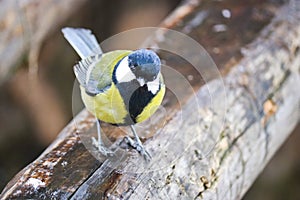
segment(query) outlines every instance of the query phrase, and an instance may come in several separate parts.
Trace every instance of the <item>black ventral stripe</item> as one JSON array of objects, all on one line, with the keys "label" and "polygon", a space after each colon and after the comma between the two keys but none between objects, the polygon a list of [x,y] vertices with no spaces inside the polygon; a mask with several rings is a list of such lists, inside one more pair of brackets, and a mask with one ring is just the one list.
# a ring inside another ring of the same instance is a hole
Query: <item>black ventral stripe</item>
[{"label": "black ventral stripe", "polygon": [[146,84],[142,87],[140,87],[136,90],[135,90],[130,99],[129,104],[129,111],[131,119],[136,123],[136,119],[138,115],[142,113],[143,110],[153,98],[155,96],[150,92],[152,91],[148,91],[148,88]]},{"label": "black ventral stripe", "polygon": [[137,80],[131,80],[133,81],[123,83],[119,83],[118,82],[117,87],[122,97],[127,110],[129,114],[130,115],[125,118],[125,124],[129,125],[130,124],[135,124],[137,116],[142,113],[143,110],[153,98],[155,96],[150,92],[152,91],[148,91],[148,88],[146,84],[142,87],[141,88]]}]

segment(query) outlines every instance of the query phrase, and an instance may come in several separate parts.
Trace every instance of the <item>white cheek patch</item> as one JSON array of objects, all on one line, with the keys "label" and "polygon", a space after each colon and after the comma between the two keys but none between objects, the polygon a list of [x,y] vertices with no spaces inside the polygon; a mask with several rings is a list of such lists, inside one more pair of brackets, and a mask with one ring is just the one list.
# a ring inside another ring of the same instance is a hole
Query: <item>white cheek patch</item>
[{"label": "white cheek patch", "polygon": [[136,77],[131,70],[128,65],[128,56],[124,57],[126,58],[123,58],[119,65],[117,66],[116,73],[116,78],[118,82],[130,82],[132,80],[136,79]]},{"label": "white cheek patch", "polygon": [[145,85],[145,80],[142,78],[137,78],[137,80],[139,83],[141,87]]},{"label": "white cheek patch", "polygon": [[159,88],[159,74],[156,79],[152,81],[147,83],[148,90],[151,91],[152,94],[156,94],[158,92]]}]

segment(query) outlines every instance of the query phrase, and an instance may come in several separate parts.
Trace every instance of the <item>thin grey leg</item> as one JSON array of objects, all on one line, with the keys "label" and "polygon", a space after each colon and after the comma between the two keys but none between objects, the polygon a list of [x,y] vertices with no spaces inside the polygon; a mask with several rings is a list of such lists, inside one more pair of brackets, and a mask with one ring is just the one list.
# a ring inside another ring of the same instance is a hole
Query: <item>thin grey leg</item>
[{"label": "thin grey leg", "polygon": [[138,136],[134,127],[134,125],[131,125],[130,127],[134,136],[134,142],[131,141],[133,140],[128,140],[131,138],[127,138],[129,143],[130,143],[130,145],[138,151],[145,159],[145,160],[150,161],[151,159],[151,155],[146,150],[142,144],[139,138],[139,136]]},{"label": "thin grey leg", "polygon": [[101,129],[100,122],[97,118],[96,127],[97,125],[97,132],[98,140],[95,139],[95,137],[92,137],[92,142],[95,147],[99,149],[97,150],[102,154],[106,156],[108,155],[112,155],[114,153],[111,150],[105,147],[101,137]]},{"label": "thin grey leg", "polygon": [[102,140],[101,135],[101,131],[100,122],[98,119],[96,123],[97,128],[98,142],[98,148],[100,152],[100,147],[103,146],[104,146]]}]

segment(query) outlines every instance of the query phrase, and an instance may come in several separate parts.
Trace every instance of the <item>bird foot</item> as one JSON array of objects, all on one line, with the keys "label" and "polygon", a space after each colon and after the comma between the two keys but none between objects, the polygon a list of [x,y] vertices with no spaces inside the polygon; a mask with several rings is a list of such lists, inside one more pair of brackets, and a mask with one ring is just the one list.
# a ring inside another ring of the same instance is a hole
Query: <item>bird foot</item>
[{"label": "bird foot", "polygon": [[139,152],[139,154],[141,154],[148,163],[150,161],[152,157],[151,155],[144,147],[139,141],[134,140],[128,136],[127,136],[123,138],[122,142],[124,141],[127,145]]},{"label": "bird foot", "polygon": [[108,148],[104,146],[101,142],[99,144],[99,140],[98,142],[95,137],[92,137],[92,143],[98,150],[102,155],[107,156],[113,156],[114,152]]}]

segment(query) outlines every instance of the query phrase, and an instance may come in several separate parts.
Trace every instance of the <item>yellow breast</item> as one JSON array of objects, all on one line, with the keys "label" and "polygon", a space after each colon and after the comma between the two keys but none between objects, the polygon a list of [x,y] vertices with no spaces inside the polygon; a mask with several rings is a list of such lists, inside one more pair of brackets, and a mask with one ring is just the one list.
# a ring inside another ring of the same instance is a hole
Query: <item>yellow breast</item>
[{"label": "yellow breast", "polygon": [[89,111],[99,119],[102,121],[113,124],[123,124],[125,118],[128,114],[125,105],[119,92],[115,85],[112,83],[111,87],[109,88],[105,91],[95,96],[90,96],[86,94],[85,90],[82,86],[81,89],[81,93],[82,99],[88,111]]}]

